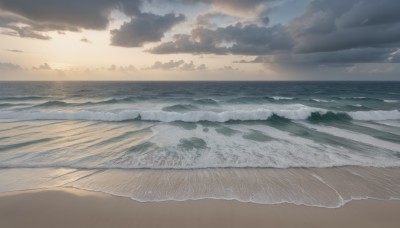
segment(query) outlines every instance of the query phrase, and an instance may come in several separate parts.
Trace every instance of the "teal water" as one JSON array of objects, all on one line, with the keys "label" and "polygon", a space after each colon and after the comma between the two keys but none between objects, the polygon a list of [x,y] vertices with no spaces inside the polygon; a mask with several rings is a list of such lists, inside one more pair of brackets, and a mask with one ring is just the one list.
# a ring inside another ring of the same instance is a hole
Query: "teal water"
[{"label": "teal water", "polygon": [[171,168],[182,169],[218,167],[271,167],[278,168],[301,167],[328,167],[348,165],[390,167],[400,165],[400,83],[394,82],[3,82],[0,87],[0,115],[1,123],[0,152],[0,167],[62,167],[85,168]]},{"label": "teal water", "polygon": [[[293,202],[303,204],[329,206],[342,205],[344,201],[342,196],[332,202],[322,202],[312,190],[308,199],[292,195],[275,197],[263,192],[272,187],[282,187],[276,174],[289,181],[283,191],[292,183],[303,188],[323,183],[324,178],[333,178],[328,186],[340,185],[333,176],[351,177],[346,184],[358,183],[358,189],[362,189],[374,180],[375,186],[386,186],[390,191],[382,196],[377,194],[376,198],[394,198],[399,187],[398,170],[400,163],[400,83],[396,82],[0,82],[0,184],[0,191],[65,185],[127,196],[144,201],[150,200],[219,198],[266,203]],[[349,195],[348,199],[371,197],[378,191],[368,189],[363,192]],[[168,194],[155,190],[168,188],[173,183],[187,183],[174,193],[172,188]],[[244,192],[241,183],[257,186]],[[325,174],[332,169],[336,175]],[[362,178],[359,183],[353,178]],[[231,193],[237,188],[240,193]],[[371,174],[371,166],[376,174]]]}]

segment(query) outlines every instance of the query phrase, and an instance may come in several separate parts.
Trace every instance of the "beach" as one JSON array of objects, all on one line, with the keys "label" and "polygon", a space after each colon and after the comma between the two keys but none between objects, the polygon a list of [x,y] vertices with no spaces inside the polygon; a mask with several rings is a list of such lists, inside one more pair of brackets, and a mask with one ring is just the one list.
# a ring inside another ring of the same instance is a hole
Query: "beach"
[{"label": "beach", "polygon": [[355,228],[360,227],[365,228],[374,227],[397,228],[400,223],[400,218],[397,214],[400,210],[400,201],[364,200],[353,201],[339,208],[332,209],[316,207],[302,206],[291,204],[266,205],[250,203],[243,203],[232,200],[208,200],[152,202],[141,203],[127,198],[69,188],[56,188],[43,190],[21,191],[0,194],[0,227],[28,227],[32,228],[41,227],[112,227],[116,228],[123,227],[216,227],[308,227],[350,227]]}]

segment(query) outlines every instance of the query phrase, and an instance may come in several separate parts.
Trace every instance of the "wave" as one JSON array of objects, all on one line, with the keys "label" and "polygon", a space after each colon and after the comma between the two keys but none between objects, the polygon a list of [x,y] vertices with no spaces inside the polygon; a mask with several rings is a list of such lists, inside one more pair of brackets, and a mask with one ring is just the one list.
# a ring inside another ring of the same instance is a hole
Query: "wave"
[{"label": "wave", "polygon": [[39,100],[48,99],[48,97],[38,96],[14,96],[12,97],[0,97],[0,100],[15,101],[34,100]]},{"label": "wave", "polygon": [[134,103],[143,100],[152,99],[139,96],[137,97],[129,97],[117,99],[118,98],[113,98],[105,100],[97,101],[92,101],[80,103],[73,103],[57,100],[53,100],[42,103],[34,106],[35,107],[57,107],[74,106],[78,106],[97,105],[108,104],[127,103]]},{"label": "wave", "polygon": [[120,102],[120,100],[116,99],[108,99],[110,100],[106,100],[95,102],[89,101],[91,102],[77,103],[73,103],[62,101],[57,100],[49,101],[36,105],[32,106],[35,107],[57,107],[76,106],[82,106],[91,105],[110,104],[115,104]]},{"label": "wave", "polygon": [[147,97],[135,96],[135,97],[117,98],[113,98],[105,100],[93,102],[92,101],[78,104],[79,105],[94,105],[109,104],[126,103],[135,103],[141,101],[143,101],[148,100],[153,98]]},{"label": "wave", "polygon": [[217,101],[212,99],[206,98],[208,99],[200,99],[193,101],[196,103],[202,105],[213,105],[217,106],[219,105]]},{"label": "wave", "polygon": [[23,103],[0,103],[0,108],[5,108],[19,106],[26,106],[31,104]]},{"label": "wave", "polygon": [[[91,101],[80,103],[75,102],[75,103],[68,102],[57,100],[48,101],[40,104],[35,105],[34,107],[55,107],[76,106],[80,106],[99,105],[108,104],[129,103],[134,103],[150,99],[154,99],[155,98],[137,96],[139,97],[133,97],[119,98],[121,99],[114,98],[105,100],[97,101]],[[212,99],[200,99],[194,100],[190,99],[189,102],[205,106],[209,105],[214,106],[219,106],[218,102]],[[9,106],[5,104],[0,104],[0,108],[2,106]],[[186,104],[181,105],[185,107]],[[179,103],[178,106],[180,105]]]},{"label": "wave", "polygon": [[365,111],[343,112],[337,112],[307,107],[294,110],[278,110],[260,109],[249,111],[240,110],[236,111],[213,112],[211,111],[189,111],[184,113],[161,111],[123,111],[116,113],[111,112],[89,111],[65,112],[26,112],[0,111],[0,119],[36,120],[79,120],[102,121],[118,121],[139,120],[165,122],[173,122],[177,121],[188,122],[198,122],[203,121],[216,122],[239,121],[248,121],[267,120],[275,115],[281,117],[291,120],[310,120],[314,121],[329,120],[346,120],[350,119],[364,121],[396,120],[400,120],[400,113],[398,110],[386,111]]},{"label": "wave", "polygon": [[312,122],[322,122],[339,121],[348,121],[352,119],[347,113],[337,113],[329,112],[325,113],[313,112],[315,113],[311,113],[311,114],[307,119]]},{"label": "wave", "polygon": [[278,100],[293,100],[296,98],[290,97],[284,97],[278,96],[274,96],[270,98],[273,98],[271,99]]},{"label": "wave", "polygon": [[338,108],[348,111],[367,111],[372,110],[372,109],[366,106],[359,104],[350,104],[352,105],[348,105],[337,107]]},{"label": "wave", "polygon": [[392,120],[399,120],[400,118],[400,113],[398,110],[386,111],[379,110],[375,111],[361,111],[349,112],[347,113],[351,118],[355,120],[366,121],[373,121]]},{"label": "wave", "polygon": [[62,106],[69,106],[74,104],[70,103],[69,103],[61,101],[49,101],[47,102],[33,106],[36,107],[47,107]]},{"label": "wave", "polygon": [[381,99],[379,98],[363,97],[333,97],[333,99],[338,100],[353,100],[370,101],[375,101],[389,103],[391,102],[387,102],[388,100]]},{"label": "wave", "polygon": [[16,104],[6,103],[0,103],[0,108],[3,107],[11,107],[15,105]]},{"label": "wave", "polygon": [[231,103],[253,103],[269,101],[270,102],[275,102],[290,101],[295,100],[298,98],[290,97],[272,96],[273,97],[267,96],[263,97],[255,96],[254,97],[250,96],[246,96],[242,97],[238,97],[231,99],[226,102]]},{"label": "wave", "polygon": [[337,102],[335,100],[331,100],[317,99],[310,99],[310,101],[320,103],[328,103]]},{"label": "wave", "polygon": [[172,112],[185,112],[190,111],[197,110],[197,107],[193,105],[187,104],[177,104],[179,105],[174,105],[165,107],[162,109],[163,111]]}]

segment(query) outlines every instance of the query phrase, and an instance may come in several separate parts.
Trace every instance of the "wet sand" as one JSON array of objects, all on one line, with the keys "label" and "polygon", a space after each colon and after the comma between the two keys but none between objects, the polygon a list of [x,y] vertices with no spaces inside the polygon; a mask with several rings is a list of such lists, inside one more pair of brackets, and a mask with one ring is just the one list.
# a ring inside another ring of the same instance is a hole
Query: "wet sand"
[{"label": "wet sand", "polygon": [[142,227],[192,227],[227,227],[231,228],[240,227],[309,227],[337,227],[368,228],[373,227],[396,228],[400,227],[400,201],[363,200],[353,201],[339,208],[333,209],[285,204],[267,205],[221,200],[203,200],[178,202],[174,201],[147,203],[142,203],[123,197],[112,196],[107,194],[91,192],[69,188],[56,188],[47,190],[23,191],[0,194],[0,227],[8,227],[12,228],[23,227],[37,228],[50,227],[94,227],[99,228]]}]

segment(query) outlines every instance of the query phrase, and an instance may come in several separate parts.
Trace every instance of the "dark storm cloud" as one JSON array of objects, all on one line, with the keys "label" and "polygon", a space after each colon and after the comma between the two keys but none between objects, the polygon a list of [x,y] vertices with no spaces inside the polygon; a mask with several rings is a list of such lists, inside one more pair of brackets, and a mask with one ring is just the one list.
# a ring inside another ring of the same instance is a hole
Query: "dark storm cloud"
[{"label": "dark storm cloud", "polygon": [[120,29],[112,31],[112,45],[128,47],[138,47],[145,43],[158,41],[163,37],[164,33],[170,29],[176,24],[183,21],[185,18],[182,14],[176,15],[171,13],[163,16],[150,13],[143,13],[139,10],[144,0],[87,0],[83,1],[73,0],[66,1],[62,0],[37,0],[33,1],[17,0],[0,0],[0,8],[4,11],[13,13],[9,14],[1,15],[0,22],[0,26],[7,29],[1,33],[8,35],[46,40],[51,38],[42,32],[58,30],[80,31],[82,29],[104,30],[108,27],[112,10],[119,10],[128,16],[132,17],[130,22],[124,24]]},{"label": "dark storm cloud", "polygon": [[30,27],[25,27],[11,26],[6,27],[12,31],[8,32],[3,32],[3,34],[14,36],[18,36],[24,38],[31,38],[43,40],[47,40],[51,39],[50,37],[46,35],[35,31]]},{"label": "dark storm cloud", "polygon": [[[172,40],[162,43],[147,51],[157,54],[189,53],[194,54],[214,54],[221,55],[230,54],[239,55],[260,56],[256,61],[279,63],[313,65],[325,65],[362,63],[399,62],[398,48],[400,43],[400,0],[344,0],[340,1],[328,0],[310,0],[305,10],[287,24],[282,25],[269,20],[275,18],[270,15],[271,9],[268,4],[275,0],[83,0],[0,0],[0,25],[2,34],[46,40],[51,38],[45,32],[52,31],[79,31],[83,29],[105,30],[109,25],[111,11],[118,10],[130,19],[119,28],[111,31],[111,45],[126,47],[138,47],[149,42],[159,42],[166,32],[185,19],[181,12],[158,15],[153,12],[143,12],[142,6],[144,2],[155,5],[159,3],[168,4],[192,4],[199,3],[217,7],[219,11],[200,14],[197,18],[197,26],[187,34],[175,34]],[[227,26],[218,25],[215,19],[227,16],[228,12],[223,9],[245,12],[255,12],[254,21],[248,21]]]},{"label": "dark storm cloud", "polygon": [[299,52],[315,52],[332,51],[363,47],[375,47],[400,42],[400,15],[397,10],[400,9],[400,1],[396,0],[384,0],[380,1],[362,0],[335,1],[327,0],[315,0],[310,3],[301,17],[294,18],[287,27],[296,43],[294,51]]},{"label": "dark storm cloud", "polygon": [[[399,58],[398,49],[400,42],[400,14],[398,10],[400,6],[400,0],[385,0],[379,1],[361,0],[334,1],[330,0],[312,0],[301,15],[293,19],[286,25],[279,25],[268,26],[270,22],[267,9],[261,12],[254,23],[245,25],[239,24],[213,29],[207,28],[202,24],[192,30],[191,34],[177,34],[172,41],[162,43],[148,51],[158,54],[187,53],[199,54],[204,53],[221,55],[222,54],[257,55],[261,56],[250,62],[263,62],[299,65],[345,65],[357,63],[383,63],[388,62],[397,63]],[[249,4],[255,7],[263,1],[253,1]]]},{"label": "dark storm cloud", "polygon": [[169,30],[174,26],[179,23],[185,21],[185,16],[181,14],[177,15],[170,13],[162,16],[154,14],[148,13],[141,13],[134,18],[129,22],[124,23],[118,30],[112,30],[111,32],[112,36],[111,40],[111,44],[115,46],[130,47],[138,47],[148,42],[155,42],[160,41],[163,37],[165,32]]},{"label": "dark storm cloud", "polygon": [[266,56],[259,56],[254,59],[249,61],[243,60],[234,63],[254,63],[275,64],[293,66],[350,66],[357,63],[400,63],[400,49],[386,48],[364,48],[360,49],[342,50],[330,52],[311,53],[297,54],[281,54]]},{"label": "dark storm cloud", "polygon": [[[5,35],[16,36],[26,38],[32,38],[36,39],[47,40],[51,38],[41,32],[40,31],[44,29],[44,27],[35,23],[31,22],[28,20],[15,15],[0,15],[0,28],[4,28],[3,29],[0,33]],[[22,24],[23,25],[18,25],[18,24]]]},{"label": "dark storm cloud", "polygon": [[204,53],[219,54],[233,54],[256,55],[268,53],[272,53],[278,51],[284,51],[290,49],[292,45],[291,40],[283,26],[279,25],[267,28],[256,25],[255,24],[245,25],[238,23],[234,25],[218,28],[214,30],[201,27],[194,29],[190,35],[177,35],[174,37],[174,41],[163,43],[150,50],[151,53],[161,54],[180,53],[189,53],[200,54]]},{"label": "dark storm cloud", "polygon": [[66,1],[62,0],[37,0],[33,1],[17,0],[0,0],[0,8],[4,11],[9,13],[0,15],[0,26],[6,29],[3,33],[8,35],[46,40],[51,38],[42,32],[51,31],[78,31],[85,29],[104,30],[109,26],[111,10],[118,10],[124,13],[131,18],[130,22],[124,24],[120,29],[112,31],[112,45],[127,47],[138,47],[145,43],[158,41],[163,37],[164,33],[170,29],[176,24],[183,21],[186,18],[181,14],[176,15],[172,13],[164,15],[158,15],[151,13],[142,13],[140,9],[143,2],[148,0],[87,0],[83,1],[73,0]]},{"label": "dark storm cloud", "polygon": [[[44,32],[53,31],[78,31],[85,29],[103,30],[108,27],[110,20],[110,15],[113,10],[118,10],[131,17],[131,21],[123,25],[120,29],[112,31],[112,45],[127,47],[135,47],[143,45],[144,43],[160,41],[166,31],[170,29],[176,24],[183,21],[184,17],[182,14],[174,15],[176,14],[157,15],[150,12],[146,13],[141,12],[141,7],[144,2],[155,4],[158,0],[71,0],[67,1],[63,0],[37,0],[33,1],[19,0],[0,0],[0,8],[3,12],[0,16],[0,26],[6,29],[2,33],[8,35],[46,40],[51,38]],[[188,4],[201,3],[224,7],[240,11],[252,10],[272,0],[170,0],[166,0],[167,4]]]},{"label": "dark storm cloud", "polygon": [[217,47],[215,41],[214,37],[208,39],[208,40],[204,38],[200,40],[196,41],[193,40],[191,35],[178,34],[174,36],[174,41],[163,43],[147,51],[151,53],[156,54],[162,54],[183,53],[200,54],[204,53],[221,54],[227,54],[229,50],[225,47]]},{"label": "dark storm cloud", "polygon": [[78,0],[32,0],[28,1],[24,0],[0,0],[0,6],[2,10],[14,13],[35,22],[51,25],[59,25],[78,29],[82,28],[91,29],[105,29],[109,22],[109,15],[111,11],[115,6],[116,1],[110,0],[86,0],[82,1]]},{"label": "dark storm cloud", "polygon": [[119,9],[125,12],[134,12],[132,4],[138,8],[142,1],[130,0],[86,0],[82,1],[78,0],[34,0],[30,1],[20,0],[0,0],[0,27],[7,29],[3,34],[24,37],[46,40],[51,38],[42,32],[55,31],[78,31],[85,29],[103,30],[108,27],[110,19],[110,14],[113,9]]}]

